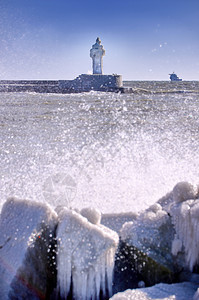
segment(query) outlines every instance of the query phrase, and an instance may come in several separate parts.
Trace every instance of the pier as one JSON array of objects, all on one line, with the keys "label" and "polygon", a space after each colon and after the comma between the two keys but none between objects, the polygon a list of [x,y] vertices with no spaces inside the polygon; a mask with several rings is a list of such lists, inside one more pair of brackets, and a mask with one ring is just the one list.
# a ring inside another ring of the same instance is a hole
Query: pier
[{"label": "pier", "polygon": [[123,87],[122,76],[117,74],[107,75],[103,75],[103,68],[102,59],[105,54],[105,51],[102,44],[101,45],[101,41],[98,37],[95,44],[92,47],[90,51],[90,56],[92,59],[93,75],[86,74],[82,74],[72,80],[0,80],[0,92],[25,92],[48,93],[77,93],[93,91],[130,93],[134,91],[131,88]]}]

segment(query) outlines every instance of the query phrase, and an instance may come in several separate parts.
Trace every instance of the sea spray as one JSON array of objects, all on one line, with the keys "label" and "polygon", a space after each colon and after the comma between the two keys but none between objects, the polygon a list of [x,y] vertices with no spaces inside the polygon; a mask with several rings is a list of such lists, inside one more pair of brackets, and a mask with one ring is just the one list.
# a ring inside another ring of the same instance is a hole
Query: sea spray
[{"label": "sea spray", "polygon": [[[136,84],[151,92],[126,95],[94,92],[66,95],[24,93],[2,94],[0,100],[1,120],[0,133],[2,138],[1,149],[1,168],[0,189],[1,205],[10,196],[14,195],[23,198],[47,202],[56,207],[55,198],[49,196],[47,201],[45,194],[45,181],[58,174],[64,174],[72,178],[76,186],[75,195],[69,205],[75,208],[81,208],[92,205],[104,212],[139,211],[147,207],[169,191],[178,181],[186,181],[195,182],[198,175],[198,105],[197,85],[185,83],[177,88],[185,91],[185,93],[167,93],[172,87],[167,83],[151,83],[144,82]],[[160,87],[165,93],[159,92]],[[192,92],[186,93],[189,88]],[[63,199],[61,205],[65,204]]]}]

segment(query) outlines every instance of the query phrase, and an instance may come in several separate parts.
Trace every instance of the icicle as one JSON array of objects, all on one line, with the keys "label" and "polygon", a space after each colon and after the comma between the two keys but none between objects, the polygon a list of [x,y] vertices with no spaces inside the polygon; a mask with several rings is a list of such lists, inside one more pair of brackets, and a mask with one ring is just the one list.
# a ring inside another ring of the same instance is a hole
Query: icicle
[{"label": "icicle", "polygon": [[64,299],[66,299],[68,294],[70,290],[71,282],[71,267],[72,269],[70,255],[69,251],[64,251],[64,249],[60,249],[60,250],[57,257],[58,257],[57,265],[59,266],[58,279],[58,288],[60,292],[61,297]]},{"label": "icicle", "polygon": [[[100,224],[94,224],[88,221],[86,218],[74,211],[69,210],[65,208],[59,210],[60,223],[57,230],[58,246],[58,289],[62,298],[66,299],[71,287],[71,280],[72,278],[73,294],[74,299],[89,300],[93,299],[98,300],[100,299],[100,292],[102,291],[103,295],[106,296],[108,290],[110,297],[112,293],[112,275],[114,264],[114,258],[119,240],[117,233],[116,233]],[[92,216],[92,210],[89,210],[89,218],[96,219],[96,214]]]},{"label": "icicle", "polygon": [[95,279],[96,287],[95,296],[97,300],[98,300],[100,296],[101,280],[101,259],[100,259],[96,262],[95,275]]},{"label": "icicle", "polygon": [[109,251],[107,253],[106,260],[107,276],[107,284],[109,296],[113,295],[112,294],[112,284],[113,270],[114,266],[115,252],[114,253],[113,249],[109,249]]},{"label": "icicle", "polygon": [[104,295],[106,294],[106,253],[103,253],[103,254],[100,260],[100,278],[101,276],[100,281],[101,289]]},{"label": "icicle", "polygon": [[87,299],[87,278],[88,274],[85,272],[77,269],[73,273],[72,271],[73,287],[73,295],[74,299]]},{"label": "icicle", "polygon": [[91,267],[88,272],[87,285],[87,298],[85,298],[89,300],[91,299],[95,299],[95,295],[96,291],[95,286],[95,273],[93,267]]},{"label": "icicle", "polygon": [[199,261],[199,250],[198,246],[199,242],[199,200],[190,200],[191,197],[195,198],[196,194],[193,186],[187,183],[178,183],[173,191],[175,203],[171,206],[171,212],[173,223],[175,227],[176,233],[175,239],[172,244],[172,251],[173,255],[177,255],[180,250],[180,243],[181,241],[185,249],[186,257],[186,261],[189,266],[190,271],[192,271],[194,267]]},{"label": "icicle", "polygon": [[172,253],[175,257],[182,249],[182,241],[179,239],[175,238],[172,243]]}]

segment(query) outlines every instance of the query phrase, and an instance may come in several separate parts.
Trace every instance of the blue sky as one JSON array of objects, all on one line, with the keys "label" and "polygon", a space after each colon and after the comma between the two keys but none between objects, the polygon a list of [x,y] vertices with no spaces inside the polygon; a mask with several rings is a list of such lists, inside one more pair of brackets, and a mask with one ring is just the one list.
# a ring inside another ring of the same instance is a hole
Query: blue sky
[{"label": "blue sky", "polygon": [[124,0],[120,1],[106,0],[95,1],[87,0],[0,0],[0,79],[72,79],[80,74],[91,72],[92,64],[89,52],[92,45],[99,35],[106,51],[103,61],[105,74],[117,73],[122,75],[124,80],[169,80],[168,74],[174,71],[185,80],[199,80],[199,0]]}]

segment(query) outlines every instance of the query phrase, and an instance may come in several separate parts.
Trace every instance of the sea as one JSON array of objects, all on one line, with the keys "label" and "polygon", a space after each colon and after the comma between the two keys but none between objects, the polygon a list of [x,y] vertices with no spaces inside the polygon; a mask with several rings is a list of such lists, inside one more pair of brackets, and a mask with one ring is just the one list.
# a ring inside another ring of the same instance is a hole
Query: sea
[{"label": "sea", "polygon": [[127,94],[108,92],[95,92],[68,94],[22,93],[0,93],[0,209],[8,197],[13,197],[48,203],[53,207],[61,205],[67,206],[77,210],[87,207],[94,207],[105,213],[139,212],[145,209],[172,190],[179,181],[187,181],[193,184],[199,184],[199,81],[170,82],[166,81],[125,81],[124,86],[133,88],[133,93]]}]

